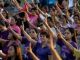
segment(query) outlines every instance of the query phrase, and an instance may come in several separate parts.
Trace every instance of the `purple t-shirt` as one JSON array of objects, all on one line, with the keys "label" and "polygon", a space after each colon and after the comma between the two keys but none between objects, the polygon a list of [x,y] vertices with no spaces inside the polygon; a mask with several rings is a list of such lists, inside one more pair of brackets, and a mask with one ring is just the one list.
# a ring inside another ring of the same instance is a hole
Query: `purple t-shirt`
[{"label": "purple t-shirt", "polygon": [[[64,45],[63,44],[61,51],[61,55],[63,59],[64,60],[75,60],[75,58],[70,50]],[[70,43],[73,47],[77,48],[76,43],[72,41]]]},{"label": "purple t-shirt", "polygon": [[1,31],[0,34],[0,38],[4,39],[8,39],[8,37],[9,31],[7,30],[5,31]]},{"label": "purple t-shirt", "polygon": [[[0,38],[7,40],[8,38],[9,31],[8,30],[6,31],[1,31],[0,34]],[[6,47],[5,46],[7,45],[7,41],[2,47],[2,44],[0,44],[0,49],[2,50],[6,50]]]},{"label": "purple t-shirt", "polygon": [[48,46],[47,45],[43,48],[42,49],[42,44],[38,42],[37,43],[33,49],[33,51],[40,60],[48,60],[48,56],[51,55],[51,52]]}]

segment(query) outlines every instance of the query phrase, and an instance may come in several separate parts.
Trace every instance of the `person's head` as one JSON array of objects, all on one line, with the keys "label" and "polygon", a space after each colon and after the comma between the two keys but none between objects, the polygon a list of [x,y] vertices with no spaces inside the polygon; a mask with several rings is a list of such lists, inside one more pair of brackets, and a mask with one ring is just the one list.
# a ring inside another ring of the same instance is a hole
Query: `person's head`
[{"label": "person's head", "polygon": [[66,8],[67,6],[67,0],[63,0],[62,5],[63,8]]},{"label": "person's head", "polygon": [[36,15],[36,11],[37,9],[35,7],[31,9],[31,13],[32,15]]},{"label": "person's head", "polygon": [[48,7],[46,6],[42,6],[44,7],[41,7],[43,12],[45,13],[48,12]]},{"label": "person's head", "polygon": [[70,33],[69,29],[66,29],[65,33],[64,34],[66,40],[67,38],[67,40],[71,39],[72,35],[71,37],[71,31]]},{"label": "person's head", "polygon": [[8,49],[8,56],[7,54],[8,58],[7,60],[12,60],[13,57],[14,59],[15,60],[20,60],[20,55],[19,57],[18,50],[17,51],[18,47],[15,42],[14,44],[10,45]]},{"label": "person's head", "polygon": [[20,18],[24,18],[25,16],[25,12],[22,12],[18,14]]},{"label": "person's head", "polygon": [[2,20],[0,20],[0,31],[3,31],[6,27],[5,22]]},{"label": "person's head", "polygon": [[80,23],[79,18],[79,16],[77,15],[75,15],[74,18],[75,23]]},{"label": "person's head", "polygon": [[16,1],[20,4],[21,4],[21,1],[19,0]]},{"label": "person's head", "polygon": [[8,53],[8,57],[13,57],[17,55],[17,47],[15,45],[11,45],[10,47],[9,45]]},{"label": "person's head", "polygon": [[75,30],[72,28],[66,28],[64,35],[66,40],[71,40],[75,42],[76,42],[74,32]]},{"label": "person's head", "polygon": [[46,31],[44,30],[46,30],[46,26],[42,23],[40,25],[40,30]]},{"label": "person's head", "polygon": [[46,18],[48,19],[48,23],[50,27],[53,27],[53,22],[51,17]]},{"label": "person's head", "polygon": [[3,14],[3,15],[7,20],[9,18],[9,14],[8,11],[4,10],[2,14]]},{"label": "person's head", "polygon": [[51,8],[50,9],[50,15],[53,16],[55,15],[55,7]]},{"label": "person's head", "polygon": [[44,31],[45,32],[40,32],[40,34],[41,42],[44,43],[48,42],[49,36],[48,32]]},{"label": "person's head", "polygon": [[31,38],[36,39],[37,37],[37,30],[32,28],[29,30],[29,36],[30,34]]},{"label": "person's head", "polygon": [[11,17],[11,20],[10,25],[15,25],[16,23],[16,21],[14,17]]}]

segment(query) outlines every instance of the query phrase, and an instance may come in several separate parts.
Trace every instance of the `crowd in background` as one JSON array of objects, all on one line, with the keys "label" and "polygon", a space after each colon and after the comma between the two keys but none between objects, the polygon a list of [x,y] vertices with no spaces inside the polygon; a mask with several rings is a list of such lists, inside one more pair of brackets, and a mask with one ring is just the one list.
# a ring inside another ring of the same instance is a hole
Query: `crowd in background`
[{"label": "crowd in background", "polygon": [[0,60],[80,60],[80,0],[0,0]]}]

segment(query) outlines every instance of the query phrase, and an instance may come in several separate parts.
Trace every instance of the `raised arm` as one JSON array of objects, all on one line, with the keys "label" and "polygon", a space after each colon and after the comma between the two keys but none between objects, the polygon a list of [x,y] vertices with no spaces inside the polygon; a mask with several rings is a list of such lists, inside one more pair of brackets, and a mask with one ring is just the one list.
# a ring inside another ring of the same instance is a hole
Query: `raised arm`
[{"label": "raised arm", "polygon": [[3,10],[2,8],[0,12],[0,16],[5,22],[6,20],[6,19],[3,15],[3,13],[2,15]]},{"label": "raised arm", "polygon": [[58,1],[56,4],[56,8],[57,10],[60,14],[61,16],[63,12],[62,11],[59,7],[58,5]]},{"label": "raised arm", "polygon": [[30,42],[28,49],[27,47],[27,50],[30,54],[33,60],[41,60],[33,53],[32,49],[31,44]]},{"label": "raised arm", "polygon": [[44,23],[50,33],[50,35],[51,33],[53,37],[56,37],[55,34],[50,27],[47,22],[47,18],[46,16]]},{"label": "raised arm", "polygon": [[4,57],[2,58],[6,57],[6,54],[3,53],[1,49],[0,51],[0,57]]},{"label": "raised arm", "polygon": [[9,26],[8,28],[13,35],[20,40],[22,40],[22,36],[21,36],[18,34]]},{"label": "raised arm", "polygon": [[16,7],[20,10],[22,9],[22,8],[16,0],[12,0],[12,1]]},{"label": "raised arm", "polygon": [[28,40],[29,41],[33,44],[36,44],[38,42],[36,41],[30,37],[30,35],[25,31],[23,26],[21,26],[21,29],[24,35]]},{"label": "raised arm", "polygon": [[37,6],[39,5],[35,5],[39,12],[44,16],[46,16],[46,14]]},{"label": "raised arm", "polygon": [[74,47],[68,42],[65,40],[62,34],[58,28],[56,28],[57,32],[58,32],[58,36],[62,39],[63,43],[72,51],[73,51]]},{"label": "raised arm", "polygon": [[35,28],[36,29],[38,28],[30,22],[28,21],[30,20],[27,13],[24,14],[26,14],[25,18],[31,27]]},{"label": "raised arm", "polygon": [[51,34],[50,33],[51,37],[50,35],[49,45],[51,52],[53,56],[53,59],[56,60],[62,60],[58,53],[55,49],[53,42],[53,38]]},{"label": "raised arm", "polygon": [[7,40],[0,38],[0,42],[3,43],[5,43],[9,41],[10,40]]}]

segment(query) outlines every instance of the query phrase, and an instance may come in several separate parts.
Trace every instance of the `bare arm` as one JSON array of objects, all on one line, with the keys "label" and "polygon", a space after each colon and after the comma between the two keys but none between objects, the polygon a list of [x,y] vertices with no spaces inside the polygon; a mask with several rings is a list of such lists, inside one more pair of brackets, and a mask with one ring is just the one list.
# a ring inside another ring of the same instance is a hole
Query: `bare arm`
[{"label": "bare arm", "polygon": [[6,20],[6,19],[0,11],[0,15],[5,22]]},{"label": "bare arm", "polygon": [[55,49],[54,47],[53,40],[52,36],[50,36],[49,45],[52,55],[54,60],[62,60],[58,53]]},{"label": "bare arm", "polygon": [[3,53],[1,49],[0,51],[0,57],[6,57],[6,54]]},{"label": "bare arm", "polygon": [[25,31],[23,26],[21,26],[21,29],[23,33],[26,37],[31,43],[36,44],[38,42],[36,41],[30,37],[30,35]]},{"label": "bare arm", "polygon": [[14,31],[11,27],[8,27],[8,28],[13,35],[17,38],[21,40],[22,40],[22,36],[21,36]]},{"label": "bare arm", "polygon": [[30,42],[28,49],[27,47],[27,50],[30,54],[31,55],[33,60],[41,60],[33,53],[32,49],[31,44]]},{"label": "bare arm", "polygon": [[74,47],[68,42],[65,40],[62,34],[59,29],[55,29],[58,31],[58,35],[62,40],[67,47],[72,51],[73,51]]},{"label": "bare arm", "polygon": [[10,40],[7,40],[0,38],[0,42],[3,43],[7,42],[8,41]]},{"label": "bare arm", "polygon": [[46,19],[44,22],[45,25],[50,33],[50,35],[51,33],[54,38],[55,36],[55,34],[50,27],[47,22],[47,16]]},{"label": "bare arm", "polygon": [[39,12],[44,16],[46,16],[46,14],[36,5],[35,5]]},{"label": "bare arm", "polygon": [[16,7],[20,10],[22,9],[22,8],[16,0],[12,0],[12,1]]},{"label": "bare arm", "polygon": [[57,2],[56,4],[56,8],[60,14],[61,16],[62,14],[63,13],[61,9],[59,7]]}]

